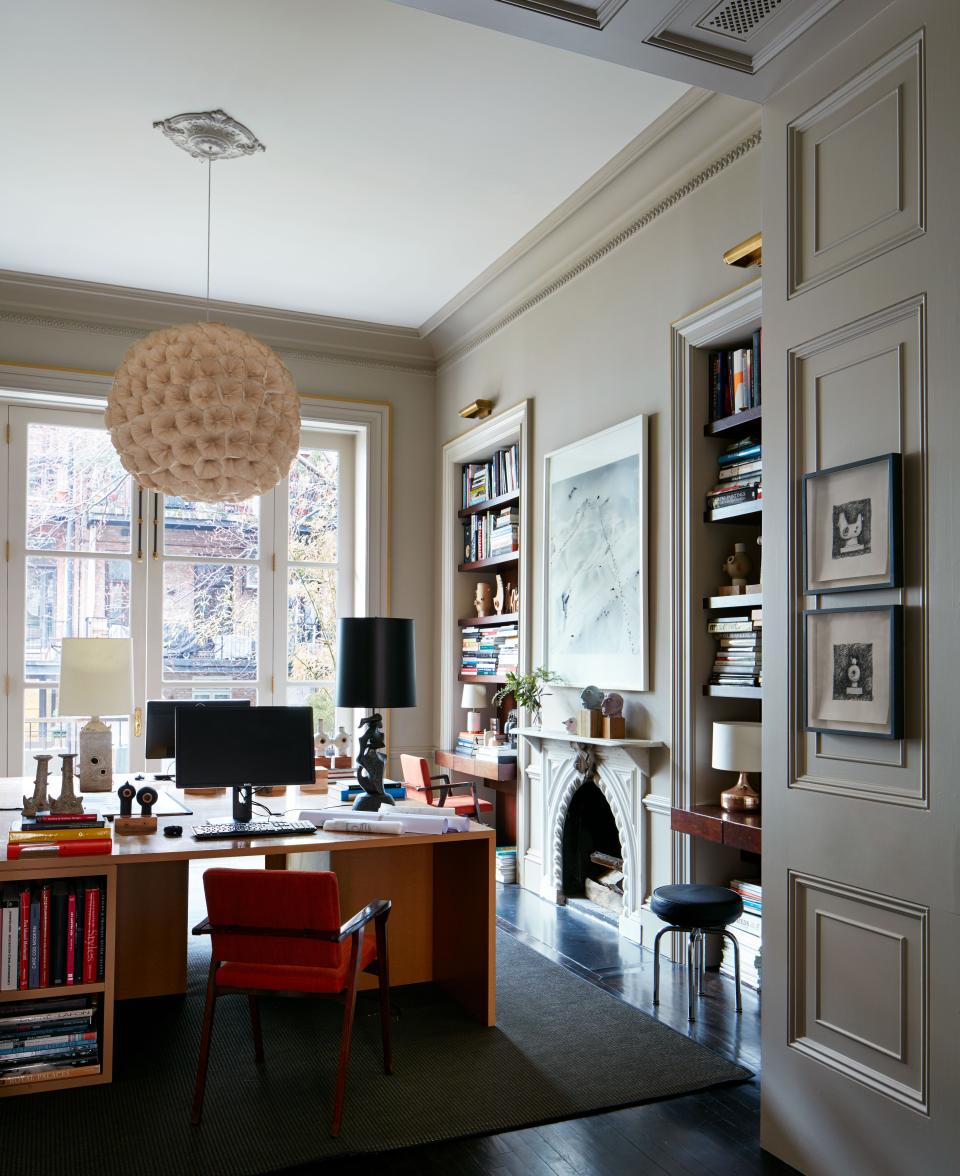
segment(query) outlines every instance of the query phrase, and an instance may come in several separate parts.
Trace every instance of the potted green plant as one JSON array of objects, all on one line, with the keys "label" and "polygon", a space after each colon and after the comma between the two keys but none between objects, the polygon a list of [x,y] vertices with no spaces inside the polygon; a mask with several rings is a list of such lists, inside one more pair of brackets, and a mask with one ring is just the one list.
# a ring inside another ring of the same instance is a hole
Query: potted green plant
[{"label": "potted green plant", "polygon": [[507,672],[505,684],[493,695],[493,701],[496,706],[508,696],[512,695],[518,707],[530,711],[532,725],[539,726],[541,719],[542,698],[547,692],[545,688],[547,684],[562,682],[561,676],[543,667],[537,667],[532,672],[519,674],[511,672]]}]

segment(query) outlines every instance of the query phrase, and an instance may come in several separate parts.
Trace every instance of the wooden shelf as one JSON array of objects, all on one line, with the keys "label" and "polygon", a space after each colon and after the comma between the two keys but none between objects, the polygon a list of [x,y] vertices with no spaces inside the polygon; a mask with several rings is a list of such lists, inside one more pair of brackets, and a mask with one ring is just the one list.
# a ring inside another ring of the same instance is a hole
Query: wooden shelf
[{"label": "wooden shelf", "polygon": [[762,700],[762,686],[739,686],[708,684],[703,686],[703,695],[711,697],[732,698]]},{"label": "wooden shelf", "polygon": [[520,491],[516,490],[484,501],[473,506],[460,509],[458,513],[458,518],[466,518],[472,515],[485,513],[490,510],[496,509],[514,503],[519,504],[520,498]]},{"label": "wooden shelf", "polygon": [[506,685],[506,677],[503,675],[464,675],[460,674],[457,679],[462,683],[473,683],[499,685]]},{"label": "wooden shelf", "polygon": [[712,596],[703,598],[703,609],[710,611],[721,611],[742,608],[755,608],[762,607],[762,594],[754,593],[735,596]]},{"label": "wooden shelf", "polygon": [[482,560],[458,564],[458,572],[470,572],[495,569],[503,566],[516,565],[519,561],[519,551],[513,551],[509,555],[487,558]]},{"label": "wooden shelf", "polygon": [[503,624],[518,623],[519,619],[519,614],[515,613],[509,614],[500,614],[481,618],[477,617],[469,618],[460,618],[457,622],[458,626],[462,628],[469,627],[482,627],[495,626]]},{"label": "wooden shelf", "polygon": [[755,407],[704,424],[704,436],[738,437],[740,434],[752,432],[761,425],[762,415],[762,404]]},{"label": "wooden shelf", "polygon": [[762,824],[759,810],[729,811],[716,804],[700,804],[687,808],[671,808],[671,830],[752,853],[761,853],[762,833]]},{"label": "wooden shelf", "polygon": [[762,522],[762,500],[755,500],[703,512],[703,520],[708,523],[718,523],[735,522],[760,526]]},{"label": "wooden shelf", "polygon": [[32,988],[12,990],[7,990],[0,992],[0,1003],[49,998],[64,998],[105,992],[105,983],[100,982],[78,985],[60,985],[41,988]]}]

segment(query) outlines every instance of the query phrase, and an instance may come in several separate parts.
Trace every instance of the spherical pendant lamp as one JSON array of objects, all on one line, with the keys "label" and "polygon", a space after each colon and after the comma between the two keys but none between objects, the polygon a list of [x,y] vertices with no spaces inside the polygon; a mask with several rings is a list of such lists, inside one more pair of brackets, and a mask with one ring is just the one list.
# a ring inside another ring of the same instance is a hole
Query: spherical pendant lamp
[{"label": "spherical pendant lamp", "polygon": [[[291,375],[273,350],[247,333],[221,323],[207,321],[156,330],[130,347],[115,374],[105,419],[122,464],[142,488],[201,502],[241,500],[270,491],[288,472],[299,445],[300,417],[298,395]],[[180,115],[156,124],[178,147],[208,164],[207,300],[209,305],[210,164],[265,149],[248,129],[220,110]]]}]

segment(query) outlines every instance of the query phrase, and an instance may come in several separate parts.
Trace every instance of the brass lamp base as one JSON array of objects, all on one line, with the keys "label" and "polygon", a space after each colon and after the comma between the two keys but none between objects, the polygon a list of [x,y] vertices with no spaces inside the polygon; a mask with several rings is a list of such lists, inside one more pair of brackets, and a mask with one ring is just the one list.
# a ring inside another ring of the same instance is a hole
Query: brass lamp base
[{"label": "brass lamp base", "polygon": [[736,785],[722,792],[720,798],[721,807],[728,811],[758,810],[760,806],[760,795],[750,786],[748,773],[741,772]]}]

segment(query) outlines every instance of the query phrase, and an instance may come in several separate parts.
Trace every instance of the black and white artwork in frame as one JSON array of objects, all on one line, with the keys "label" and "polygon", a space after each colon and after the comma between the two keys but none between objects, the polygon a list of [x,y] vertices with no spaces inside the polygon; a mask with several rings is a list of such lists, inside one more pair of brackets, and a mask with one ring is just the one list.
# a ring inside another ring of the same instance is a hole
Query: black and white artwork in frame
[{"label": "black and white artwork in frame", "polygon": [[805,583],[804,590],[809,595],[901,586],[902,544],[902,466],[900,453],[889,454],[808,474],[803,477],[803,532]]},{"label": "black and white artwork in frame", "polygon": [[883,605],[874,607],[812,610],[805,613],[806,729],[810,731],[869,736],[890,739],[902,738],[903,708],[902,637],[902,605]]}]

